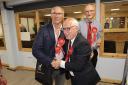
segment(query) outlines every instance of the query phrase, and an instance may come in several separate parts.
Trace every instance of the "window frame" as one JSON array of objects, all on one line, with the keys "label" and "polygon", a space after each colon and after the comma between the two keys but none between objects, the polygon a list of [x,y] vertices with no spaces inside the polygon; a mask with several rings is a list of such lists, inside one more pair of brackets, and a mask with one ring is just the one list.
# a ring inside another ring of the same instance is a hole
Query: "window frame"
[{"label": "window frame", "polygon": [[[126,27],[127,26],[127,21],[125,21],[125,28],[121,29],[120,28],[116,28],[116,29],[106,29],[104,28],[104,22],[106,21],[104,19],[105,18],[105,3],[101,3],[101,17],[100,17],[101,24],[103,29],[103,32],[102,32],[102,39],[101,40],[100,52],[99,52],[101,57],[107,57],[107,58],[119,58],[119,59],[126,58],[127,54],[123,54],[123,53],[106,53],[104,52],[104,35],[105,33],[108,33],[108,32],[111,33],[111,32],[116,32],[117,34],[118,32],[128,32],[128,28]],[[124,16],[123,16],[124,17]],[[125,18],[126,18],[126,17]],[[127,19],[126,20],[127,20]]]}]

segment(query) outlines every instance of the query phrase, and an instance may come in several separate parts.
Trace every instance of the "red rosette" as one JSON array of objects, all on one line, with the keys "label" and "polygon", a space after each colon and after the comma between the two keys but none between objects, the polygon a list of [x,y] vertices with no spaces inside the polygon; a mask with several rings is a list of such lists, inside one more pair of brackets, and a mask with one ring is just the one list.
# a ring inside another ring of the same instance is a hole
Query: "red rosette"
[{"label": "red rosette", "polygon": [[65,43],[65,42],[64,38],[58,38],[58,41],[56,46],[55,49],[56,54],[59,54],[61,52],[62,48],[62,47]]},{"label": "red rosette", "polygon": [[72,54],[73,52],[73,47],[70,47],[66,56],[65,62],[66,61],[67,62]]},{"label": "red rosette", "polygon": [[64,38],[59,38],[58,41],[58,45],[62,47],[65,43],[65,42]]},{"label": "red rosette", "polygon": [[55,49],[56,54],[60,53],[61,47],[60,46],[56,46]]},{"label": "red rosette", "polygon": [[97,33],[98,29],[96,27],[92,27],[92,33],[95,33],[93,34]]},{"label": "red rosette", "polygon": [[96,34],[98,30],[96,27],[93,27],[92,30],[93,35],[94,33],[93,38],[92,44],[93,43],[96,41]]}]

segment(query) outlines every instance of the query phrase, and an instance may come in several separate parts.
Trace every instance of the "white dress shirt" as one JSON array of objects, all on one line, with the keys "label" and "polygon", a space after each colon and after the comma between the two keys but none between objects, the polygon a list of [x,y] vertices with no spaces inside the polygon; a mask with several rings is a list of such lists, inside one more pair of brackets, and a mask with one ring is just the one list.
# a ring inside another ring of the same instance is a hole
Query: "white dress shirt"
[{"label": "white dress shirt", "polygon": [[[65,64],[66,62],[62,60],[61,60],[60,66],[61,68],[65,68]],[[75,38],[74,38],[71,40],[71,47],[73,45],[73,42],[74,42]],[[74,76],[74,73],[72,71],[70,71],[71,76]],[[70,58],[69,58],[69,62],[70,62]],[[68,46],[69,47],[69,46]],[[69,48],[68,48],[69,49]]]},{"label": "white dress shirt", "polygon": [[[62,49],[59,54],[55,54],[55,59],[60,60],[64,58],[64,55]],[[61,31],[59,31],[58,37],[55,31],[55,28],[53,24],[54,31],[56,43],[57,46],[58,39],[60,35]],[[59,27],[62,28],[62,27],[63,26]]]}]

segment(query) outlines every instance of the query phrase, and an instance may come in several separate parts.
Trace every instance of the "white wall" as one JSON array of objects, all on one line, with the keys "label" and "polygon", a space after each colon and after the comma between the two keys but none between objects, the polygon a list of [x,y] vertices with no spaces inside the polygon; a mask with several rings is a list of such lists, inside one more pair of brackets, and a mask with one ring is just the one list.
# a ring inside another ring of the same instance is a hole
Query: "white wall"
[{"label": "white wall", "polygon": [[120,59],[112,58],[108,58],[100,57],[98,60],[97,67],[98,68],[96,68],[101,77],[102,78],[116,80],[122,80],[123,74],[124,69],[125,59]]},{"label": "white wall", "polygon": [[19,61],[18,66],[22,66],[26,67],[35,68],[36,64],[36,60],[34,56],[33,56],[31,52],[21,52],[20,50],[19,54],[17,62],[18,60],[18,63]]}]

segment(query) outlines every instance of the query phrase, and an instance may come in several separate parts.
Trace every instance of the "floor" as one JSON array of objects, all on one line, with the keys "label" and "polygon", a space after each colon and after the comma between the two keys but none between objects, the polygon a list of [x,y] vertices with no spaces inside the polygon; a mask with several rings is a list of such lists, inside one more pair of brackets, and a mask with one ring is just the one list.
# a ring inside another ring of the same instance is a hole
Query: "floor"
[{"label": "floor", "polygon": [[[19,70],[15,71],[11,71],[5,68],[2,70],[2,72],[3,74],[6,79],[7,79],[8,85],[42,85],[36,81],[35,82],[34,75],[34,71]],[[99,85],[115,85],[117,84],[113,84],[100,82],[101,83],[96,84]],[[71,81],[67,81],[66,80],[65,85],[71,85],[70,82]]]}]

